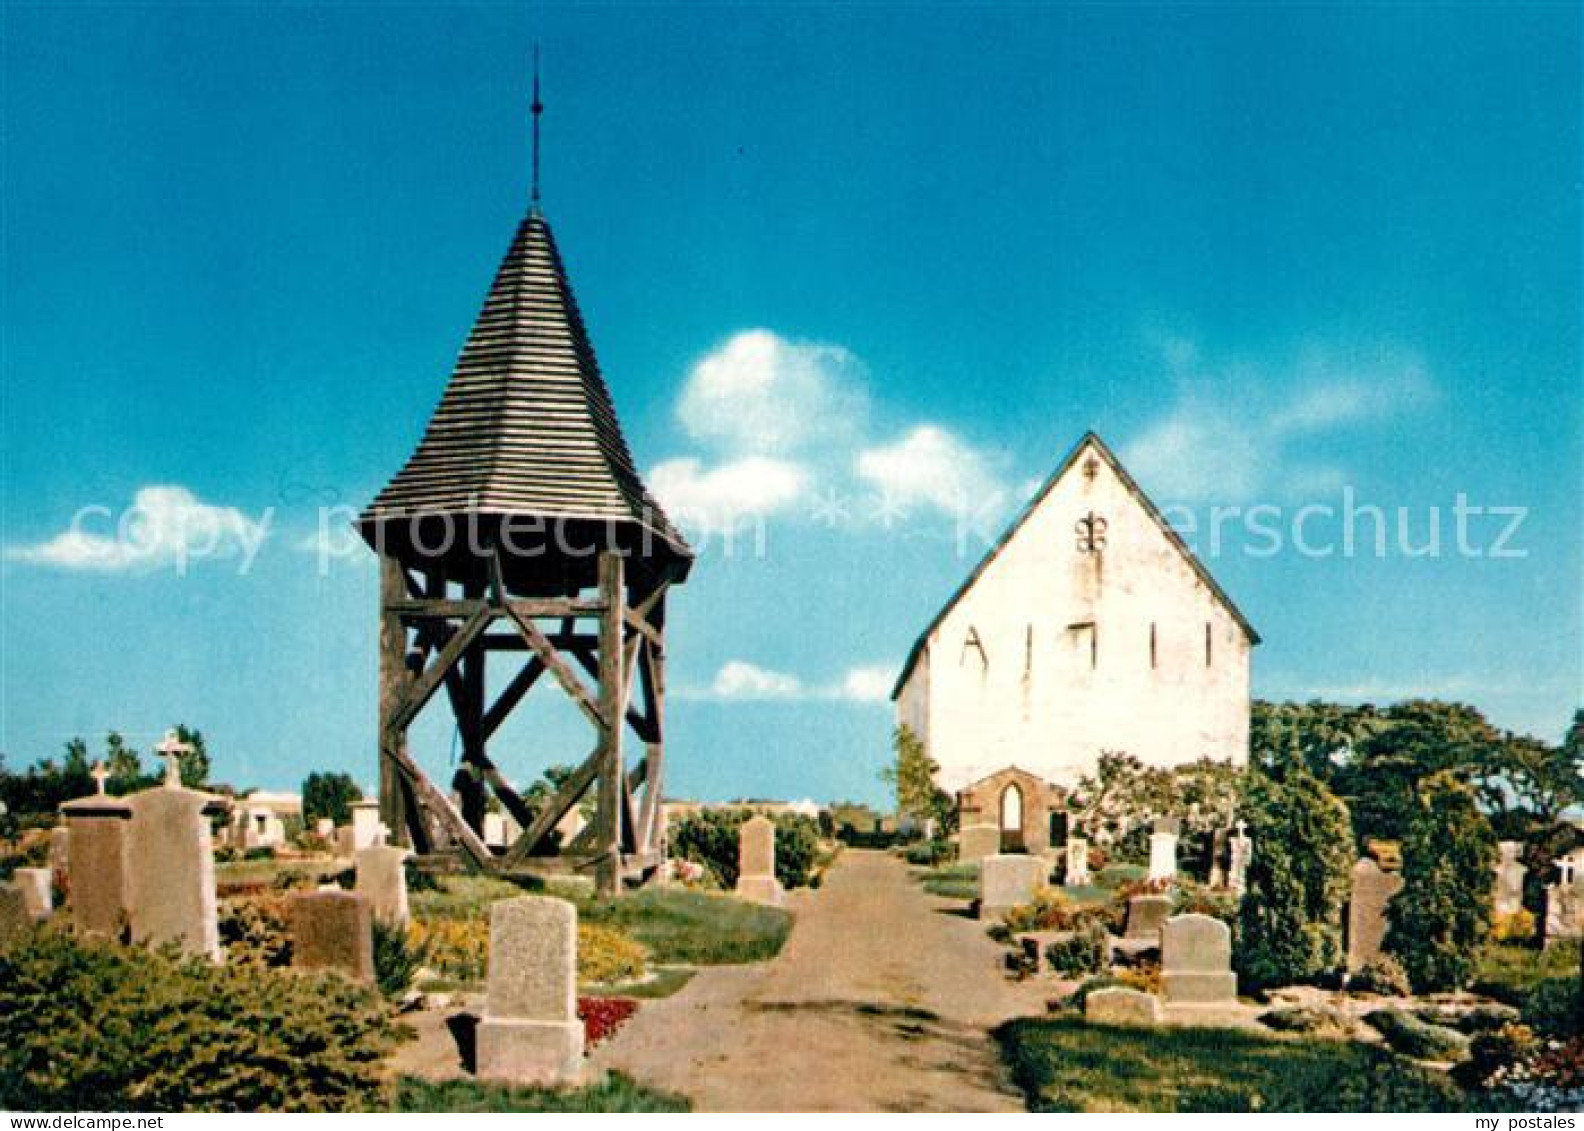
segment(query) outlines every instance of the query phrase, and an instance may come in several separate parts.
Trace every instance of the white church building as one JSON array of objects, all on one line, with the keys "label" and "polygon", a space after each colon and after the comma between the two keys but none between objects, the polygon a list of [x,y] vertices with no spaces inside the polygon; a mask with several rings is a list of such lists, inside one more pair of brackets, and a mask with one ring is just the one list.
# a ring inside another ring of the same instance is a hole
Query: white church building
[{"label": "white church building", "polygon": [[893,693],[899,723],[911,728],[940,767],[938,785],[956,792],[1010,766],[1068,788],[1094,768],[1102,751],[1126,752],[1153,766],[1173,766],[1203,758],[1246,761],[1250,707],[1250,654],[1258,634],[1096,434],[1089,433],[1076,445],[912,646]]}]

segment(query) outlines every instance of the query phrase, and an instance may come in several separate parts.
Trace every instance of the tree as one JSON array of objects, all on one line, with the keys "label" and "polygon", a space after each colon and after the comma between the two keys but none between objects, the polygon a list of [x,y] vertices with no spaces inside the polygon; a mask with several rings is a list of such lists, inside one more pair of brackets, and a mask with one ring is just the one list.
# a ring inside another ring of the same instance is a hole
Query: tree
[{"label": "tree", "polygon": [[105,767],[108,773],[107,792],[122,795],[146,788],[151,782],[145,776],[138,751],[126,743],[122,735],[115,731],[110,731],[106,737]]},{"label": "tree", "polygon": [[329,819],[338,825],[350,823],[352,803],[362,800],[362,792],[354,778],[348,773],[313,771],[307,777],[302,785],[304,822],[311,825],[321,819]]},{"label": "tree", "polygon": [[210,771],[210,762],[202,732],[196,728],[191,728],[179,722],[174,728],[178,740],[191,748],[178,755],[178,768],[182,785],[190,789],[202,789],[207,785]]},{"label": "tree", "polygon": [[1461,988],[1469,981],[1489,929],[1491,914],[1491,874],[1495,861],[1494,837],[1489,824],[1479,810],[1473,788],[1449,771],[1426,778],[1416,793],[1416,804],[1403,845],[1403,888],[1391,901],[1385,949],[1399,957],[1416,991],[1427,992]]},{"label": "tree", "polygon": [[1250,738],[1251,762],[1278,777],[1292,764],[1301,764],[1312,774],[1329,785],[1340,770],[1353,759],[1359,746],[1381,730],[1386,723],[1373,705],[1349,706],[1314,700],[1304,703],[1289,702],[1275,703],[1257,700],[1252,705]]},{"label": "tree", "polygon": [[1155,817],[1171,813],[1176,806],[1177,792],[1171,771],[1145,765],[1135,756],[1116,751],[1101,751],[1094,774],[1081,777],[1069,802],[1082,828],[1098,843],[1115,844],[1129,832]]},{"label": "tree", "polygon": [[936,786],[935,776],[940,767],[928,754],[921,740],[907,724],[900,724],[894,730],[893,741],[897,761],[881,771],[881,780],[895,790],[898,814],[920,821],[933,818],[941,829],[947,828],[954,807],[951,797]]},{"label": "tree", "polygon": [[1342,909],[1348,895],[1350,871],[1353,860],[1351,829],[1346,805],[1300,762],[1293,762],[1280,779],[1256,770],[1247,775],[1243,812],[1253,844],[1246,878],[1247,888],[1239,910],[1237,961],[1238,971],[1249,987],[1275,986],[1308,979],[1335,968],[1341,960]]}]

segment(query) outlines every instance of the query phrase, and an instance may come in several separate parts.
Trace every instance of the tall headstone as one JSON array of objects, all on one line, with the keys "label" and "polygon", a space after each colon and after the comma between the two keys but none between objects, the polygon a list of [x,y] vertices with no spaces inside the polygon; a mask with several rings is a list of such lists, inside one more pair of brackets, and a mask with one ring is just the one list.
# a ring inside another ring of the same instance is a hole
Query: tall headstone
[{"label": "tall headstone", "polygon": [[999,916],[1016,906],[1031,903],[1045,882],[1048,866],[1044,857],[1018,854],[987,856],[982,860],[979,875],[979,917],[983,919]]},{"label": "tall headstone", "polygon": [[1066,864],[1063,885],[1070,887],[1086,886],[1092,881],[1089,869],[1089,845],[1085,838],[1074,835],[1069,837],[1065,845]]},{"label": "tall headstone", "polygon": [[1181,823],[1172,818],[1161,818],[1156,821],[1150,837],[1150,855],[1148,877],[1152,880],[1174,881],[1177,871],[1177,847]]},{"label": "tall headstone", "polygon": [[156,947],[172,942],[185,952],[220,961],[215,873],[209,811],[218,798],[181,786],[173,734],[161,748],[167,759],[166,784],[129,797],[131,816],[127,846],[127,905],[133,942]]},{"label": "tall headstone", "polygon": [[360,851],[356,855],[356,892],[367,900],[373,917],[387,923],[404,926],[411,921],[405,863],[410,851],[402,847],[387,845],[377,845]]},{"label": "tall headstone", "polygon": [[1227,889],[1235,894],[1242,895],[1247,888],[1247,873],[1252,854],[1252,839],[1246,835],[1244,822],[1238,821],[1236,834],[1228,840],[1228,858]]},{"label": "tall headstone", "polygon": [[1163,993],[1167,1004],[1220,1004],[1236,1001],[1236,977],[1231,968],[1231,934],[1227,923],[1212,917],[1195,913],[1168,918],[1161,928],[1162,948],[1161,956]]},{"label": "tall headstone", "polygon": [[383,834],[378,802],[373,800],[361,800],[351,805],[351,851],[354,852],[383,843],[385,838]]},{"label": "tall headstone", "polygon": [[1494,870],[1493,899],[1493,912],[1498,915],[1511,915],[1522,909],[1523,883],[1528,868],[1520,860],[1525,845],[1520,841],[1501,841],[1498,846],[1499,858]]},{"label": "tall headstone", "polygon": [[1227,885],[1227,875],[1229,831],[1217,828],[1212,832],[1208,873],[1208,884],[1213,889],[1224,889]]},{"label": "tall headstone", "polygon": [[960,862],[977,862],[988,856],[1000,854],[1001,834],[998,826],[987,824],[964,825],[959,831],[958,858]]},{"label": "tall headstone", "polygon": [[288,899],[288,914],[292,944],[292,964],[294,968],[309,970],[338,970],[359,981],[370,982],[374,979],[372,918],[369,901],[360,894],[339,890],[294,893]]},{"label": "tall headstone", "polygon": [[1352,973],[1360,970],[1379,954],[1388,926],[1388,903],[1403,887],[1403,878],[1395,873],[1385,872],[1372,858],[1364,857],[1357,862],[1351,873],[1352,890],[1349,902],[1347,926],[1347,970]]},{"label": "tall headstone", "polygon": [[745,899],[774,906],[781,906],[785,900],[785,891],[775,875],[775,824],[763,815],[756,815],[743,822],[739,832],[739,874],[736,886],[736,894]]},{"label": "tall headstone", "polygon": [[53,910],[52,872],[47,868],[18,868],[13,873],[12,886],[21,892],[29,914],[36,922],[47,918]]},{"label": "tall headstone", "polygon": [[69,846],[67,854],[67,899],[74,927],[81,932],[119,939],[128,919],[128,847],[132,809],[125,801],[99,793],[67,802],[60,807],[67,823]]},{"label": "tall headstone", "polygon": [[477,1029],[477,1070],[480,1077],[526,1085],[556,1086],[577,1082],[583,1069],[584,1029],[576,1014],[577,914],[573,904],[552,897],[526,896],[495,903],[491,909],[490,948],[485,1013]]}]

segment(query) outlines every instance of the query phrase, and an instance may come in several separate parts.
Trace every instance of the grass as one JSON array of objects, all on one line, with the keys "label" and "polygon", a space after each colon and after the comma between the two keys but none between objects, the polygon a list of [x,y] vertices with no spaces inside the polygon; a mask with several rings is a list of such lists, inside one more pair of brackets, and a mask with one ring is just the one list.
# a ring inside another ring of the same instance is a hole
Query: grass
[{"label": "grass", "polygon": [[281,861],[270,858],[251,859],[216,863],[216,878],[219,885],[273,883],[279,876],[290,875],[300,876],[313,882],[351,868],[350,862],[341,860],[303,860]]},{"label": "grass", "polygon": [[995,1034],[1013,1078],[1033,1111],[1140,1111],[1391,1112],[1480,1110],[1477,1100],[1440,1073],[1400,1059],[1380,1048],[1337,1040],[1277,1038],[1239,1030],[1198,1028],[1136,1028],[1093,1025],[1075,1018],[1013,1020]]},{"label": "grass", "polygon": [[432,1113],[449,1112],[474,1113],[558,1112],[577,1113],[654,1113],[690,1111],[690,1105],[684,1097],[649,1089],[618,1073],[611,1073],[603,1082],[574,1089],[541,1089],[490,1083],[471,1079],[432,1082],[404,1076],[397,1083],[394,1111],[406,1113]]},{"label": "grass", "polygon": [[438,881],[440,890],[414,891],[409,898],[413,917],[427,920],[489,918],[489,904],[502,899],[513,898],[527,893],[526,888],[499,878],[480,875],[459,874],[442,877]]},{"label": "grass", "polygon": [[1490,944],[1483,953],[1472,986],[1475,991],[1512,1005],[1520,1005],[1537,983],[1548,978],[1578,976],[1580,965],[1578,943],[1565,942],[1542,951],[1518,944]]},{"label": "grass", "polygon": [[978,879],[979,867],[976,862],[946,863],[933,868],[915,871],[915,876],[929,894],[950,899],[972,900],[978,897]]},{"label": "grass", "polygon": [[656,968],[650,978],[637,981],[587,987],[587,992],[599,996],[622,997],[642,999],[656,999],[668,997],[684,988],[696,973],[695,969],[673,966]]},{"label": "grass", "polygon": [[793,915],[783,910],[757,905],[725,895],[671,888],[642,890],[618,898],[579,902],[579,914],[583,921],[618,927],[646,946],[657,965],[707,965],[738,964],[765,960],[777,955],[790,933]]}]

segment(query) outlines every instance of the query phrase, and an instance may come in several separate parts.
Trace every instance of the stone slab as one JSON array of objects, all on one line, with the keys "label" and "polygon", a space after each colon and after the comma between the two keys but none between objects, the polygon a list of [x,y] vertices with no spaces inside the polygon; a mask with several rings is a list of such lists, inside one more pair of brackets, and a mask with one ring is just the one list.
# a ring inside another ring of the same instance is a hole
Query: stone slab
[{"label": "stone slab", "polygon": [[129,806],[120,805],[114,810],[74,811],[70,803],[66,805],[70,844],[67,879],[67,900],[75,928],[86,933],[118,939],[127,925],[127,844],[131,811]]},{"label": "stone slab", "polygon": [[775,824],[763,815],[755,815],[744,822],[739,829],[739,876],[775,876]]},{"label": "stone slab", "polygon": [[411,921],[405,862],[410,852],[401,846],[377,845],[357,852],[355,891],[368,901],[372,915],[383,922],[404,926]]},{"label": "stone slab", "polygon": [[1358,972],[1379,954],[1389,925],[1388,912],[1389,901],[1402,889],[1402,876],[1384,870],[1372,859],[1365,857],[1356,862],[1351,874],[1351,891],[1348,908],[1346,965],[1349,972]]},{"label": "stone slab", "polygon": [[1231,969],[1231,932],[1227,924],[1213,917],[1199,914],[1186,914],[1168,918],[1161,928],[1162,948],[1162,970],[1169,973],[1203,973],[1220,974]]},{"label": "stone slab", "polygon": [[786,903],[786,891],[774,875],[740,876],[734,893],[744,900],[769,906],[780,907]]},{"label": "stone slab", "polygon": [[1045,858],[1038,856],[999,854],[986,857],[981,860],[979,876],[979,918],[986,918],[1001,914],[1016,906],[1031,903],[1037,892],[1044,887],[1048,873]]},{"label": "stone slab", "polygon": [[584,1027],[581,1021],[557,1022],[494,1019],[487,1017],[479,1023],[476,1032],[476,1071],[480,1078],[529,1086],[552,1087],[577,1084],[582,1080],[584,1060]]},{"label": "stone slab", "polygon": [[1232,972],[1216,973],[1181,973],[1163,972],[1162,977],[1163,994],[1167,1003],[1173,1005],[1211,1005],[1235,1002],[1237,989],[1236,976]]},{"label": "stone slab", "polygon": [[28,911],[24,895],[18,890],[7,885],[0,885],[0,950],[4,950],[24,938],[33,929],[34,921]]},{"label": "stone slab", "polygon": [[490,950],[485,1015],[487,1020],[576,1022],[577,911],[573,904],[552,897],[524,896],[495,903],[491,909]]},{"label": "stone slab", "polygon": [[1124,937],[1129,940],[1147,940],[1158,943],[1161,926],[1171,916],[1172,900],[1167,896],[1135,896],[1129,900],[1124,928]]},{"label": "stone slab", "polygon": [[1085,998],[1085,1015],[1088,1020],[1099,1023],[1148,1025],[1157,1024],[1162,1020],[1161,1002],[1155,995],[1127,987],[1109,987],[1089,992]]},{"label": "stone slab", "polygon": [[1177,854],[1178,834],[1173,831],[1157,831],[1150,834],[1150,854],[1148,878],[1152,880],[1174,880],[1177,873]]},{"label": "stone slab", "polygon": [[292,966],[305,970],[337,970],[358,981],[373,982],[374,974],[371,909],[368,901],[357,893],[333,890],[297,893],[289,898],[288,913],[292,943]]}]

